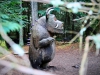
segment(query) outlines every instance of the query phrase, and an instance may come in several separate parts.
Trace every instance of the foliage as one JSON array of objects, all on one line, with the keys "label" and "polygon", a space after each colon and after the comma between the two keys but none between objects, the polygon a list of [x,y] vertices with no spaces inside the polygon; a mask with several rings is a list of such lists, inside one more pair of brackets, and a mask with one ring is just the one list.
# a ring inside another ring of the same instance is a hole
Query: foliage
[{"label": "foliage", "polygon": [[1,23],[5,31],[5,32],[16,31],[14,30],[19,30],[20,26],[21,27],[18,23],[8,21],[4,20],[6,21],[2,22]]},{"label": "foliage", "polygon": [[[21,16],[23,15],[21,14],[23,11],[27,11],[27,8],[22,8],[21,10],[20,5],[20,0],[13,0],[15,1],[11,0],[2,0],[0,3],[0,13],[4,14],[6,15],[3,15],[4,18],[9,20],[10,21],[14,21],[18,23],[20,23],[21,18],[23,18],[25,20],[26,17],[27,19],[26,15]],[[23,21],[23,25],[25,22],[26,21]]]},{"label": "foliage", "polygon": [[[11,0],[0,0],[0,23],[3,27],[6,33],[8,32],[17,30],[17,31],[22,27],[26,25],[27,21],[26,18],[27,20],[27,16],[26,15],[22,15],[23,10],[24,11],[27,11],[27,8],[22,8],[21,10],[20,4],[20,0],[13,0],[15,1]],[[22,25],[20,25],[20,20],[22,23]]]}]

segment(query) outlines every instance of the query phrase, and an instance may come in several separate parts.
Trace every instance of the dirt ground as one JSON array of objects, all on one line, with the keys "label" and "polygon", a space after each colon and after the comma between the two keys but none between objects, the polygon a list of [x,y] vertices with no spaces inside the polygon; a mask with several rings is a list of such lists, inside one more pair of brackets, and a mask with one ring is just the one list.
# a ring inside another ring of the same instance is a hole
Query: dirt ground
[{"label": "dirt ground", "polygon": [[[56,54],[54,58],[49,64],[49,66],[55,66],[52,68],[50,68],[45,71],[48,71],[54,73],[58,75],[79,75],[79,70],[81,62],[82,57],[83,53],[82,55],[83,51],[82,53],[79,53],[78,44],[76,43],[74,44],[68,45],[64,45],[58,46],[57,44],[56,49]],[[87,75],[100,75],[100,55],[96,56],[95,55],[95,47],[93,47],[93,48],[89,53],[88,60],[88,64]],[[22,73],[21,73],[17,71],[13,70],[12,74],[8,74],[11,75],[27,75]],[[26,46],[23,48],[27,51],[28,50],[28,46]]]}]

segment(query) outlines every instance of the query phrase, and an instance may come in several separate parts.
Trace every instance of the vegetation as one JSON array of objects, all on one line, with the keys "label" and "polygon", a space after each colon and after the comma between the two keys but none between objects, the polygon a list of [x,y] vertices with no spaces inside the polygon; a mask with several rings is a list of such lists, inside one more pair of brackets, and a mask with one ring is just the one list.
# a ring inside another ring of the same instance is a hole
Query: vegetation
[{"label": "vegetation", "polygon": [[[0,23],[3,27],[6,33],[12,34],[10,33],[16,33],[12,31],[16,31],[16,29],[18,33],[19,31],[19,30],[27,24],[27,16],[26,15],[22,15],[23,10],[24,11],[27,11],[27,8],[21,8],[20,5],[21,4],[20,0],[14,0],[16,1],[10,0],[1,0],[0,3]],[[22,19],[23,17],[23,21]]]}]

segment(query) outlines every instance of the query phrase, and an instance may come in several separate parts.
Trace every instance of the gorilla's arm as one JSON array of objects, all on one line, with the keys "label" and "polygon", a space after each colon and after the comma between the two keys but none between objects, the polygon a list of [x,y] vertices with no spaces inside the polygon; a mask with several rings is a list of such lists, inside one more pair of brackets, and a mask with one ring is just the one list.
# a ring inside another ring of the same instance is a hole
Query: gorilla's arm
[{"label": "gorilla's arm", "polygon": [[54,40],[54,38],[50,37],[43,39],[40,41],[39,42],[39,47],[43,47],[49,45],[50,43],[51,45]]}]

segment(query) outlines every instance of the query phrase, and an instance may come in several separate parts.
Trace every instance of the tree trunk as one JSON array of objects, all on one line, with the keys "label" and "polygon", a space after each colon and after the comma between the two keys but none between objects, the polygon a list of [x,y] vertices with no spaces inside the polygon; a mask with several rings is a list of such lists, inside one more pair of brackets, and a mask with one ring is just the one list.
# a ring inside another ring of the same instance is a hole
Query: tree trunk
[{"label": "tree trunk", "polygon": [[32,11],[31,12],[32,16],[32,20],[31,25],[34,25],[36,21],[38,18],[38,7],[37,2],[35,2],[31,1],[31,7]]},{"label": "tree trunk", "polygon": [[22,47],[24,45],[23,38],[23,28],[21,28],[19,32],[19,43]]},{"label": "tree trunk", "polygon": [[[22,47],[24,45],[23,38],[23,28],[21,28],[19,32],[19,43]],[[20,0],[20,7],[22,10],[22,0]],[[19,14],[21,14],[21,18],[20,25],[22,25],[22,13]]]},{"label": "tree trunk", "polygon": [[[72,21],[72,30],[73,32],[75,28],[74,27],[74,21]],[[72,20],[75,19],[75,14],[72,14]],[[75,35],[76,34],[72,34],[72,39]]]}]

